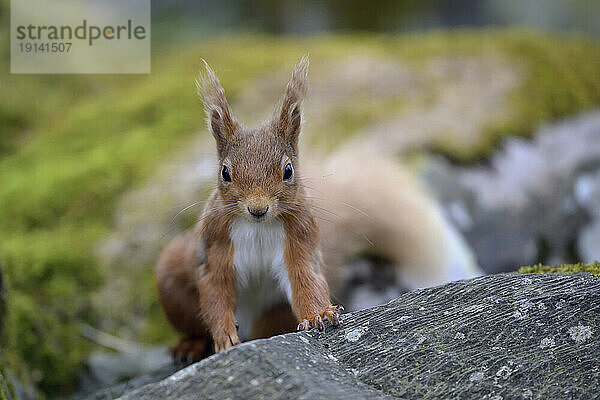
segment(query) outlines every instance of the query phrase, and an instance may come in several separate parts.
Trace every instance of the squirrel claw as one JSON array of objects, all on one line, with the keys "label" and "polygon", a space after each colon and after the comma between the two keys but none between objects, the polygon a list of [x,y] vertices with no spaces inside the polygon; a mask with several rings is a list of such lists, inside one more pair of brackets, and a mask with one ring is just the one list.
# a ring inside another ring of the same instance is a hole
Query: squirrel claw
[{"label": "squirrel claw", "polygon": [[343,306],[339,305],[329,305],[322,313],[323,318],[329,320],[332,325],[335,326],[339,326],[340,323],[339,318],[340,315],[344,310]]},{"label": "squirrel claw", "polygon": [[316,315],[313,322],[314,327],[316,327],[319,331],[323,331],[324,329],[324,324],[321,316],[320,315]]},{"label": "squirrel claw", "polygon": [[297,331],[302,331],[309,330],[311,327],[310,322],[309,324],[308,320],[304,319],[303,321],[299,323],[297,327]]},{"label": "squirrel claw", "polygon": [[298,325],[297,330],[300,331],[309,330],[316,327],[319,331],[323,331],[325,327],[324,320],[329,320],[332,326],[339,326],[340,323],[339,318],[340,313],[345,309],[339,305],[329,305],[321,313],[313,315],[309,320],[305,319],[301,321]]},{"label": "squirrel claw", "polygon": [[325,316],[326,314],[326,319],[328,319],[334,327],[335,326],[339,326],[339,314],[336,313],[332,311],[326,311]]}]

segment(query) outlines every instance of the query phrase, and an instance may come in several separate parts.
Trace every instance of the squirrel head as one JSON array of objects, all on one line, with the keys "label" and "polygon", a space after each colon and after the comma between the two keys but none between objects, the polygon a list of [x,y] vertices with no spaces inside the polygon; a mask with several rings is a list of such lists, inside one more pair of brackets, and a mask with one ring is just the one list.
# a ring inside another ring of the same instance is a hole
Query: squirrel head
[{"label": "squirrel head", "polygon": [[294,70],[285,92],[282,102],[270,120],[258,127],[251,129],[247,129],[237,122],[230,109],[225,93],[212,69],[205,63],[205,71],[196,82],[199,94],[203,101],[207,117],[208,126],[215,139],[219,159],[218,180],[218,191],[230,213],[243,216],[250,221],[257,222],[268,221],[282,214],[294,210],[301,181],[297,173],[298,140],[301,127],[301,106],[307,87],[308,57],[303,57]]}]

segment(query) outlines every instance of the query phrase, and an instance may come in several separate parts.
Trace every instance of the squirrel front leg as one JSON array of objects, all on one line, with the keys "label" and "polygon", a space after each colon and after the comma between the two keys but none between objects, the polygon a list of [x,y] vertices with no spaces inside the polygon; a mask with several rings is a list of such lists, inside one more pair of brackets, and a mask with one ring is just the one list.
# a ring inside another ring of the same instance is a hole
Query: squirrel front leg
[{"label": "squirrel front leg", "polygon": [[225,244],[214,244],[206,248],[206,261],[200,270],[198,280],[201,313],[204,321],[208,327],[214,342],[215,352],[219,352],[240,343],[237,333],[234,314],[236,302],[235,273],[233,266],[233,246],[230,242]]},{"label": "squirrel front leg", "polygon": [[314,272],[311,266],[306,264],[302,265],[296,263],[290,266],[290,270],[294,272],[289,273],[292,290],[292,308],[295,314],[299,317],[300,323],[297,330],[303,330],[312,328],[316,328],[322,331],[324,328],[324,320],[329,320],[333,326],[339,325],[339,315],[344,309],[340,306],[331,305],[328,286],[323,276],[319,273]]},{"label": "squirrel front leg", "polygon": [[301,238],[288,237],[285,254],[292,295],[291,303],[292,309],[300,321],[298,331],[313,328],[324,329],[323,320],[328,320],[335,326],[339,325],[339,315],[344,308],[330,304],[330,294],[327,282],[321,272],[321,259],[319,251],[316,245],[316,240],[301,240]]}]

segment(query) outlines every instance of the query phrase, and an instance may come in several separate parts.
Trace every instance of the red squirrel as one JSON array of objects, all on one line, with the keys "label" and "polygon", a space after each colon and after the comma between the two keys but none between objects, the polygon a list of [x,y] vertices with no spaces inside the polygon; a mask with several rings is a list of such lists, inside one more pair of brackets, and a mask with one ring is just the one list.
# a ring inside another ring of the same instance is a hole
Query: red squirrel
[{"label": "red squirrel", "polygon": [[172,350],[175,357],[200,359],[212,343],[216,353],[241,343],[236,329],[239,320],[240,336],[255,339],[293,331],[315,328],[323,331],[326,321],[337,327],[342,307],[330,304],[330,290],[322,271],[323,263],[319,243],[319,229],[298,168],[298,140],[301,130],[302,102],[306,93],[308,60],[305,56],[297,65],[288,84],[281,104],[271,120],[254,129],[244,128],[233,116],[220,83],[212,69],[205,63],[206,71],[197,82],[199,93],[204,103],[209,128],[215,138],[219,162],[217,170],[217,187],[209,198],[194,230],[173,240],[162,253],[156,267],[156,277],[160,300],[170,322],[184,336]]}]

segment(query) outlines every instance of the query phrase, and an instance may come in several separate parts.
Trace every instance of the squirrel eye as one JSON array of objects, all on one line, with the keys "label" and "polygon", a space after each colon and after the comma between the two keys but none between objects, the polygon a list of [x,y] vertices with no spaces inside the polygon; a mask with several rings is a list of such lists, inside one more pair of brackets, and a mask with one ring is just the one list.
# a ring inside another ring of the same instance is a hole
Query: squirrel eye
[{"label": "squirrel eye", "polygon": [[227,182],[231,182],[231,177],[228,169],[227,166],[224,165],[221,173],[223,180]]},{"label": "squirrel eye", "polygon": [[288,163],[285,167],[284,169],[283,180],[289,180],[292,176],[293,171],[292,167],[290,163]]}]

